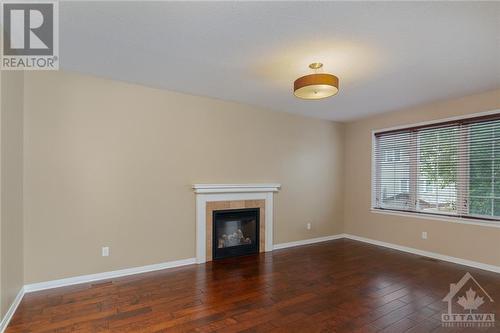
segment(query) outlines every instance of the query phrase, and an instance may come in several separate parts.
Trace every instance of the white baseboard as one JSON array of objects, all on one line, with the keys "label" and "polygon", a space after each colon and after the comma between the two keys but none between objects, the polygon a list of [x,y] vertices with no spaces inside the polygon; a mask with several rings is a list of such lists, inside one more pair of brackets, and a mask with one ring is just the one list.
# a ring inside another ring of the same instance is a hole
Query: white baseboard
[{"label": "white baseboard", "polygon": [[343,237],[354,240],[401,251],[418,255],[432,258],[453,263],[471,267],[493,272],[500,273],[500,266],[492,265],[470,260],[453,257],[437,253],[426,251],[404,246],[371,239],[359,236],[348,234],[344,234]]},{"label": "white baseboard", "polygon": [[[24,285],[24,292],[28,293],[31,292],[79,284],[92,282],[100,280],[109,279],[148,272],[194,264],[196,263],[196,258],[191,258],[180,260],[167,262],[163,263],[125,269],[72,277]],[[327,241],[342,238],[343,234],[328,236],[285,243],[274,245],[272,249],[280,249],[297,246]]]},{"label": "white baseboard", "polygon": [[99,273],[79,276],[43,282],[30,284],[24,286],[24,290],[26,293],[48,289],[61,287],[107,279],[110,279],[120,277],[165,269],[170,268],[188,265],[197,263],[195,258],[189,258],[180,260],[131,268]]},{"label": "white baseboard", "polygon": [[322,242],[338,239],[343,238],[343,234],[336,234],[338,235],[333,235],[315,238],[296,241],[284,243],[276,244],[273,246],[273,250],[281,249],[298,246],[305,245]]},{"label": "white baseboard", "polygon": [[281,249],[298,246],[322,242],[336,239],[345,238],[371,244],[418,255],[462,265],[480,269],[497,273],[500,273],[500,266],[492,265],[470,260],[458,258],[437,253],[404,246],[385,242],[367,238],[350,234],[339,234],[316,238],[284,243],[274,245],[273,249]]},{"label": "white baseboard", "polygon": [[0,322],[0,333],[3,333],[7,327],[22,299],[25,293],[24,288],[23,286],[18,293],[5,315]]},{"label": "white baseboard", "polygon": [[[191,258],[180,260],[167,262],[163,263],[144,266],[125,269],[72,277],[24,285],[24,292],[26,293],[43,290],[79,284],[92,282],[100,280],[109,279],[148,272],[194,264],[196,263],[196,258]],[[337,235],[334,235],[285,243],[277,244],[273,246],[273,249],[282,249],[297,246],[310,244],[332,240],[342,238],[342,233]]]}]

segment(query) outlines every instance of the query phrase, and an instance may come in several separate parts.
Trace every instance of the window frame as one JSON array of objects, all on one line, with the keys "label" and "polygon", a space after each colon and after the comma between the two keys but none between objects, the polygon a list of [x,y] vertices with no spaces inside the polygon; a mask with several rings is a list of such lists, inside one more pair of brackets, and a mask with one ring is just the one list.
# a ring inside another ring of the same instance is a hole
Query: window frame
[{"label": "window frame", "polygon": [[[371,131],[372,148],[371,151],[371,200],[370,211],[376,213],[428,219],[477,225],[487,226],[500,227],[500,220],[496,218],[490,218],[483,216],[477,216],[471,215],[463,216],[460,212],[466,207],[461,208],[456,216],[443,214],[418,211],[412,211],[382,208],[377,206],[377,191],[380,181],[380,175],[377,175],[378,169],[376,159],[376,151],[377,147],[376,136],[380,133],[412,129],[418,129],[430,126],[456,122],[485,118],[493,116],[500,116],[500,109],[494,109],[494,110],[435,120],[386,128],[376,129]],[[468,206],[469,203],[468,192],[468,188],[463,192],[457,193],[457,203],[462,202],[465,197]],[[411,197],[414,197],[417,192],[411,185],[417,183],[410,180],[409,189]],[[410,161],[410,168],[418,168],[418,161]],[[410,172],[411,177],[417,177],[417,172]],[[409,202],[415,203],[416,198],[412,198]],[[465,145],[460,145],[458,149],[462,149]],[[416,135],[414,141],[416,145]]]}]

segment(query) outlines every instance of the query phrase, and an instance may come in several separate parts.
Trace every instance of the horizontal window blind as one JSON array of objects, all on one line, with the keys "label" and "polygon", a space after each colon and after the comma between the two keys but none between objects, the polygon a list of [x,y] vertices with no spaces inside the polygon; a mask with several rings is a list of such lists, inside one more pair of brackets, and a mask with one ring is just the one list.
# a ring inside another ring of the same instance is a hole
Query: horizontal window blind
[{"label": "horizontal window blind", "polygon": [[375,197],[374,208],[379,209],[445,215],[466,218],[474,218],[496,221],[500,220],[500,114],[490,116],[454,121],[375,133],[374,156],[375,167],[372,186]]}]

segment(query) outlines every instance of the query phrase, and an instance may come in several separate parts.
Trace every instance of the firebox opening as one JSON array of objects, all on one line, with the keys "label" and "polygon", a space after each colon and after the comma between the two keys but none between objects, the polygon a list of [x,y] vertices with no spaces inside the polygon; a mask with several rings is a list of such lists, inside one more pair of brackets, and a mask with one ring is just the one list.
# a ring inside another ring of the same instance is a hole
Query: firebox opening
[{"label": "firebox opening", "polygon": [[236,256],[252,254],[259,252],[259,229],[260,225],[259,220],[260,212],[260,208],[251,208],[247,209],[242,209],[220,210],[213,211],[213,225],[212,242],[213,258],[218,259]]}]

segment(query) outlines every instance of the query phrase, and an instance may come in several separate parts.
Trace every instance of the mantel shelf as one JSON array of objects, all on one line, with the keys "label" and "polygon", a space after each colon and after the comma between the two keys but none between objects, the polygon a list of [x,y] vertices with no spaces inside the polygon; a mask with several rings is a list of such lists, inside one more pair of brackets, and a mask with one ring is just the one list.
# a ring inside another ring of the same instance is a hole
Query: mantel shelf
[{"label": "mantel shelf", "polygon": [[260,183],[256,184],[194,184],[192,187],[195,193],[237,193],[260,192],[277,192],[281,189],[281,184],[275,183]]}]

